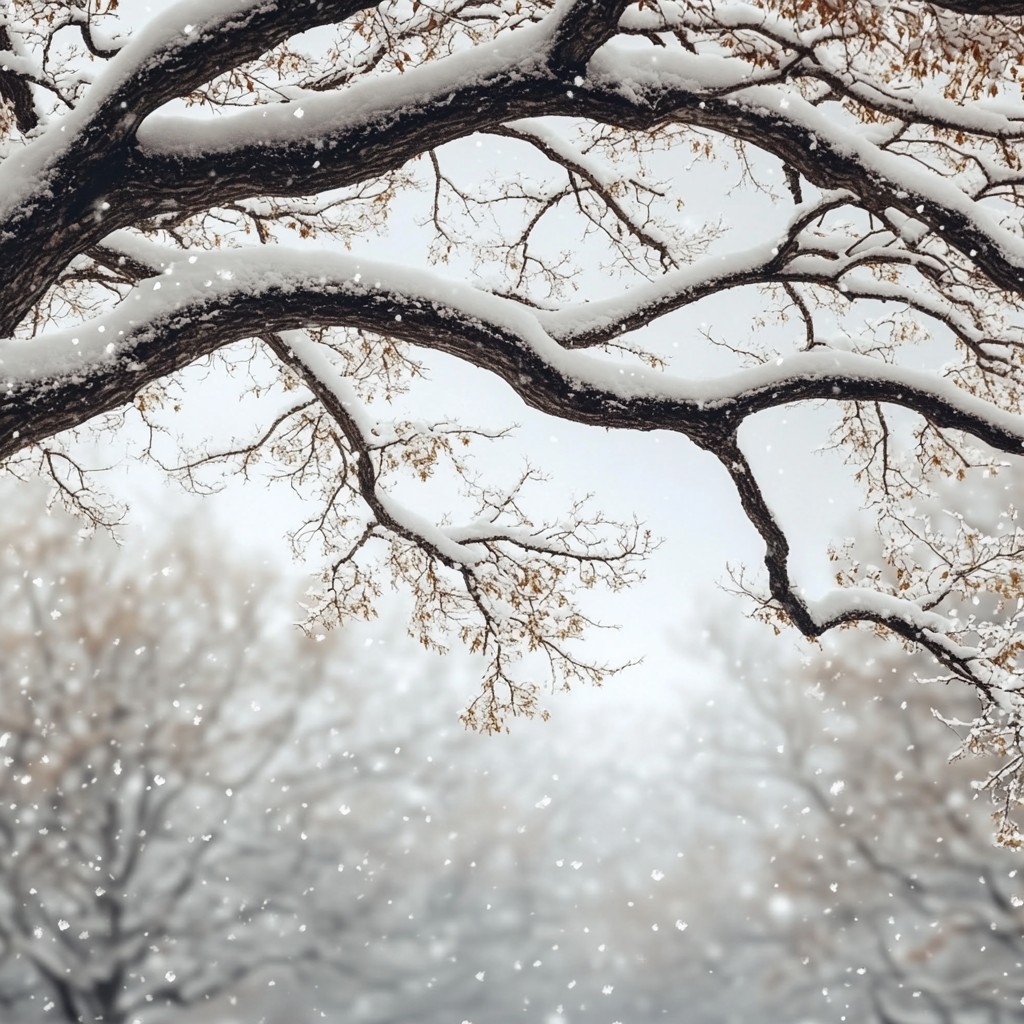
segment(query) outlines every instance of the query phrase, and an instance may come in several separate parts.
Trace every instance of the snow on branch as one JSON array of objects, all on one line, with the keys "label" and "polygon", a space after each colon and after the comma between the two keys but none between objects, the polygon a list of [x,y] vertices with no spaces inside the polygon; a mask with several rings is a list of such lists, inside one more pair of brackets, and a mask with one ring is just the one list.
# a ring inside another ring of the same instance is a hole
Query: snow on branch
[{"label": "snow on branch", "polygon": [[[225,253],[195,254],[170,264],[162,275],[140,282],[114,311],[79,326],[29,339],[0,342],[0,380],[7,398],[1,418],[8,452],[53,429],[44,417],[60,417],[67,428],[100,411],[97,395],[108,394],[111,406],[122,403],[147,383],[233,341],[274,330],[341,324],[389,334],[411,343],[448,352],[500,375],[531,405],[566,418],[621,427],[677,430],[701,441],[735,429],[747,416],[795,401],[875,399],[914,410],[940,426],[965,431],[999,450],[1018,455],[1024,444],[1024,419],[925,371],[907,369],[827,345],[719,378],[679,378],[640,368],[628,371],[588,354],[567,349],[542,328],[545,313],[425,271],[334,254],[266,247]],[[628,298],[621,305],[631,314]]]}]

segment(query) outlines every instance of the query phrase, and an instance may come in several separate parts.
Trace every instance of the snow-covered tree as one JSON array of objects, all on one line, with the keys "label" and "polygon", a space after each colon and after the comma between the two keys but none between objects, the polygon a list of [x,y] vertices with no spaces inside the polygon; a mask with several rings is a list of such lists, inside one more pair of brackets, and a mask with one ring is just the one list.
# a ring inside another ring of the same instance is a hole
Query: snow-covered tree
[{"label": "snow-covered tree", "polygon": [[[309,611],[316,622],[369,614],[388,573],[414,593],[413,633],[439,648],[452,635],[489,658],[481,696],[465,713],[469,724],[497,730],[507,714],[537,711],[539,684],[598,678],[607,670],[571,644],[590,624],[579,591],[633,582],[652,541],[636,522],[610,522],[583,501],[546,521],[529,509],[537,471],[506,481],[477,475],[465,453],[486,437],[438,412],[429,419],[389,416],[388,398],[417,386],[423,360],[439,352],[485,372],[473,379],[550,416],[614,430],[674,432],[710,454],[734,483],[738,503],[765,544],[765,579],[743,579],[767,614],[813,636],[858,623],[930,652],[942,678],[962,680],[984,698],[967,743],[1005,755],[993,789],[1016,801],[1021,775],[1019,674],[1022,539],[1012,505],[994,534],[961,520],[942,529],[916,513],[935,476],[989,474],[1022,451],[1022,137],[1020,4],[877,0],[738,3],[715,0],[317,0],[194,0],[138,6],[112,0],[12,0],[0,18],[3,143],[0,165],[0,455],[16,473],[51,472],[70,497],[99,515],[66,432],[86,424],[113,433],[137,416],[152,430],[168,429],[189,385],[180,370],[197,363],[231,366],[259,400],[241,407],[252,433],[177,460],[174,469],[193,482],[218,463],[247,471],[261,458],[308,496],[310,512],[296,538],[323,547],[323,574]],[[812,600],[793,575],[790,534],[774,511],[750,447],[766,414],[792,403],[825,403],[840,413],[834,435],[876,508],[891,577],[837,551],[839,588]],[[401,475],[452,484],[445,516],[413,511]],[[373,247],[393,211],[404,226],[401,262]],[[688,177],[718,159],[721,194],[690,195]],[[984,622],[970,612],[979,591],[1001,595],[1004,609]],[[698,326],[720,296],[729,295],[730,319]],[[758,329],[734,322],[746,303]]]},{"label": "snow-covered tree", "polygon": [[[285,979],[322,961],[354,934],[359,948],[366,942],[361,919],[379,909],[337,878],[338,869],[367,839],[358,826],[341,830],[336,808],[358,769],[333,746],[351,731],[352,707],[324,704],[333,689],[342,692],[343,658],[326,672],[324,648],[299,636],[267,632],[265,596],[275,591],[266,578],[243,579],[237,567],[219,564],[198,544],[180,539],[175,551],[121,552],[111,544],[84,545],[68,516],[43,516],[43,502],[9,500],[4,525],[0,679],[2,902],[0,906],[0,1000],[23,1020],[32,1007],[69,1021],[128,1021],[152,1006],[190,1007],[244,988],[248,979],[268,973]],[[311,896],[324,879],[332,884],[329,900]],[[355,961],[339,958],[337,970],[354,969]]]}]

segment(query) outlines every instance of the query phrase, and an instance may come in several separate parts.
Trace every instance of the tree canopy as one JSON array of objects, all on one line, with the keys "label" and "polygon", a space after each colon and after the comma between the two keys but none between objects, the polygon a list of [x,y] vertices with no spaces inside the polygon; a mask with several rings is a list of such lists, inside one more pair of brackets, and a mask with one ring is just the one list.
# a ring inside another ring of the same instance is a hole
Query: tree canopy
[{"label": "tree canopy", "polygon": [[[719,461],[765,548],[765,574],[740,579],[763,613],[812,637],[859,623],[931,653],[943,678],[967,682],[979,695],[978,717],[963,723],[964,745],[1005,755],[989,783],[1009,808],[1020,789],[1021,531],[1009,502],[989,530],[965,514],[924,515],[937,479],[986,480],[1017,461],[1024,439],[1022,80],[1021,4],[864,0],[764,0],[756,5],[715,0],[316,0],[181,0],[144,15],[115,0],[14,0],[0,17],[2,132],[0,171],[0,456],[14,473],[50,473],[68,498],[102,519],[67,432],[80,428],[121,431],[137,416],[149,430],[169,430],[184,388],[178,372],[198,362],[244,365],[261,404],[250,434],[220,449],[185,453],[172,470],[191,482],[215,463],[246,471],[260,458],[310,498],[297,540],[322,547],[322,581],[310,600],[311,622],[370,614],[388,572],[415,595],[413,634],[439,648],[453,635],[489,658],[482,695],[465,713],[470,725],[497,730],[507,714],[537,711],[539,686],[600,678],[605,670],[573,645],[590,624],[577,592],[635,581],[653,541],[638,522],[611,522],[583,501],[547,522],[529,510],[536,470],[504,482],[472,469],[471,452],[491,434],[447,419],[395,419],[387,399],[416,386],[423,358],[438,351],[486,372],[536,411],[589,426],[681,435]],[[883,565],[866,564],[837,540],[835,592],[812,600],[792,574],[791,541],[750,462],[751,426],[764,414],[793,403],[823,403],[837,414],[833,435],[877,513]],[[708,216],[685,190],[686,174],[714,159],[740,170]],[[451,482],[450,516],[426,517],[403,498],[401,475]],[[756,309],[764,331],[741,331],[721,316],[701,330],[698,310],[725,294]],[[410,223],[403,262],[372,257],[393,214]]]}]

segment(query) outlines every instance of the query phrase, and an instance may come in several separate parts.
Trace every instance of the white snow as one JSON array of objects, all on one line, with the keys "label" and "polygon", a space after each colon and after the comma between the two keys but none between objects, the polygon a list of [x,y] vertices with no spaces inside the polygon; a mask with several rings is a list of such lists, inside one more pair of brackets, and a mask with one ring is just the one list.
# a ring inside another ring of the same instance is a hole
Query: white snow
[{"label": "white snow", "polygon": [[331,94],[308,91],[290,101],[213,118],[186,116],[153,115],[140,126],[136,137],[146,153],[163,156],[225,153],[255,141],[265,148],[283,148],[297,141],[317,140],[317,146],[330,149],[334,144],[332,137],[364,125],[383,127],[409,110],[444,103],[460,90],[502,76],[527,77],[536,67],[550,34],[550,24],[543,22],[502,37],[486,47],[478,47],[409,69],[404,73],[354,83],[345,89]]}]

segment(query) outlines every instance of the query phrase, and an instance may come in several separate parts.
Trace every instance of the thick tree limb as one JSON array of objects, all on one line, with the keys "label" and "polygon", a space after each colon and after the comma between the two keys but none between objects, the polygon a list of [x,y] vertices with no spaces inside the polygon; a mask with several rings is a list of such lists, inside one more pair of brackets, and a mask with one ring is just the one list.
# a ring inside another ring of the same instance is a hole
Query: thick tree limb
[{"label": "thick tree limb", "polygon": [[0,457],[128,402],[141,388],[234,341],[274,331],[336,325],[389,334],[416,345],[452,354],[501,376],[531,407],[577,422],[642,430],[667,429],[684,433],[698,444],[714,446],[751,415],[794,402],[824,400],[889,402],[917,412],[940,427],[963,430],[1000,451],[1019,455],[1024,447],[1024,420],[924,373],[890,366],[866,357],[825,350],[808,352],[715,381],[667,379],[656,372],[635,371],[625,384],[615,384],[599,360],[564,349],[542,329],[534,310],[425,273],[384,264],[272,247],[193,258],[160,277],[160,291],[137,290],[117,312],[78,329],[23,342],[0,343],[0,375],[6,395],[0,418]]},{"label": "thick tree limb", "polygon": [[550,52],[550,65],[557,74],[564,77],[576,76],[584,72],[587,63],[596,51],[616,34],[619,19],[633,0],[571,0],[560,15],[558,24],[554,34]]},{"label": "thick tree limb", "polygon": [[[366,180],[434,147],[505,120],[571,106],[552,68],[559,27],[579,24],[582,35],[564,44],[574,56],[602,43],[615,27],[604,7],[579,4],[539,25],[498,42],[484,67],[477,54],[457,55],[410,72],[399,95],[392,88],[380,102],[374,82],[346,91],[340,99],[318,95],[290,105],[268,125],[264,111],[220,121],[205,137],[216,142],[196,151],[205,134],[201,127],[157,120],[135,145],[135,132],[152,111],[240,62],[253,58],[292,34],[345,18],[372,5],[362,0],[341,0],[296,6],[241,2],[228,13],[202,17],[192,1],[177,5],[141,38],[120,51],[96,86],[97,98],[67,117],[60,149],[54,152],[51,137],[7,159],[0,168],[0,262],[11,269],[11,278],[0,299],[0,335],[9,334],[67,261],[115,230],[168,211],[193,212],[249,196],[307,194]],[[194,8],[196,24],[183,36],[180,22]],[[168,134],[187,141],[183,147],[160,145]],[[292,115],[309,109],[308,120],[297,121]]]}]

